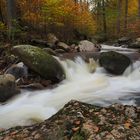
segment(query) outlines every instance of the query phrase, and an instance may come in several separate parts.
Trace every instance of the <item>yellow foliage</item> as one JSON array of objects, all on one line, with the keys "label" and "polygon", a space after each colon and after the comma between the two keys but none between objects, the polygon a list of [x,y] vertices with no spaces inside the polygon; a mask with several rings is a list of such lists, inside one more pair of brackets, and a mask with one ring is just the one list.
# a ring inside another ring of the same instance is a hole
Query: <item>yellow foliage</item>
[{"label": "yellow foliage", "polygon": [[129,0],[128,5],[128,14],[132,16],[132,15],[136,15],[138,12],[138,0]]},{"label": "yellow foliage", "polygon": [[5,31],[7,29],[6,25],[3,24],[5,23],[0,22],[0,31]]},{"label": "yellow foliage", "polygon": [[96,30],[96,25],[95,20],[94,20],[92,15],[89,11],[89,10],[84,3],[82,5],[78,4],[75,4],[74,0],[32,0],[32,4],[28,1],[30,0],[20,0],[19,5],[22,15],[22,19],[27,22],[31,24],[35,25],[39,24],[49,28],[49,26],[52,26],[56,28],[63,28],[62,32],[64,29],[71,28],[71,32],[72,31],[75,29],[81,33],[88,35],[92,35]]}]

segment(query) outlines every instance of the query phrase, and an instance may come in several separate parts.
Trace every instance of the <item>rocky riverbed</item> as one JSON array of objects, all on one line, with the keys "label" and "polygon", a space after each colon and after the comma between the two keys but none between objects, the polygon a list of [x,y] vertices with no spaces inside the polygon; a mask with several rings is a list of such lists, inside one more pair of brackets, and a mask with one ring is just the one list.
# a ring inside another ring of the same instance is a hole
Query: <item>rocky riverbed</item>
[{"label": "rocky riverbed", "polygon": [[[58,83],[58,81],[62,81],[63,79],[68,80],[65,74],[68,70],[67,71],[62,68],[62,64],[61,60],[70,59],[74,60],[75,56],[79,56],[88,63],[83,63],[80,60],[81,67],[76,67],[76,62],[68,60],[69,64],[65,62],[64,66],[68,65],[70,68],[70,64],[75,65],[75,67],[81,69],[85,71],[90,75],[95,72],[99,61],[106,71],[111,74],[115,74],[121,77],[126,68],[131,65],[138,60],[140,56],[139,53],[134,51],[120,54],[116,52],[110,52],[100,53],[100,46],[92,43],[88,41],[81,41],[78,46],[68,46],[60,41],[57,45],[54,50],[50,48],[42,48],[29,45],[21,45],[14,47],[14,49],[8,46],[1,48],[0,63],[1,82],[0,87],[1,98],[0,102],[4,102],[2,106],[4,106],[5,102],[9,99],[13,96],[17,94],[15,91],[19,91],[21,89],[30,89],[32,90],[48,88],[50,89],[55,86],[54,83]],[[50,118],[40,123],[40,121],[33,118],[31,118],[31,122],[36,122],[36,124],[29,126],[19,126],[11,128],[7,130],[0,127],[0,140],[68,140],[140,140],[140,107],[128,106],[117,104],[112,105],[108,107],[101,107],[83,103],[78,101],[69,101],[60,111]],[[89,88],[96,86],[97,83],[94,80],[94,85],[92,85],[90,80],[91,87],[88,87],[85,83],[84,86]],[[64,101],[63,105],[70,100],[76,96],[70,96],[66,102]],[[105,54],[107,55],[102,57],[105,62],[101,63],[101,55]],[[123,69],[119,70],[118,68],[122,68],[127,61],[129,62]],[[135,72],[131,75],[135,78]],[[79,94],[82,92],[81,90],[76,93]],[[59,96],[59,98],[64,99],[63,96]],[[118,93],[116,93],[112,92],[113,96]],[[87,43],[89,47],[85,47]],[[86,73],[82,73],[81,77]],[[55,94],[58,95],[59,91]],[[60,58],[54,57],[54,55]],[[123,64],[119,63],[123,61]],[[85,96],[86,92],[83,97],[86,98]],[[136,70],[137,74],[139,72]],[[2,126],[5,128],[10,128],[6,127]],[[134,68],[132,71],[136,69]],[[134,83],[138,85],[140,84]],[[8,122],[10,118],[9,116]],[[126,60],[122,59],[125,58]],[[117,72],[122,71],[119,73]],[[16,118],[17,116],[13,117]]]},{"label": "rocky riverbed", "polygon": [[119,104],[115,104],[108,107],[100,107],[88,104],[73,100],[68,103],[56,114],[47,120],[41,123],[26,127],[22,127],[18,126],[7,130],[2,130],[1,128],[0,136],[0,140],[139,140],[140,138],[140,107],[128,106],[121,105]]}]

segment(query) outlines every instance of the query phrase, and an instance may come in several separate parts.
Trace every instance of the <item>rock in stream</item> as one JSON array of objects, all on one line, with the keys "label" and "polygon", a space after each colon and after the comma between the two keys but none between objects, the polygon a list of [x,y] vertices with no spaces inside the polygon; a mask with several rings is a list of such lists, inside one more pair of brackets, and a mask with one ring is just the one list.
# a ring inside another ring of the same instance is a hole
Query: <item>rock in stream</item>
[{"label": "rock in stream", "polygon": [[62,81],[65,77],[65,73],[62,67],[58,61],[57,59],[56,59],[52,56],[47,53],[47,52],[40,48],[34,46],[28,45],[18,45],[13,47],[13,53],[20,58],[21,61],[29,68],[40,75],[41,76],[49,80],[54,81]]}]

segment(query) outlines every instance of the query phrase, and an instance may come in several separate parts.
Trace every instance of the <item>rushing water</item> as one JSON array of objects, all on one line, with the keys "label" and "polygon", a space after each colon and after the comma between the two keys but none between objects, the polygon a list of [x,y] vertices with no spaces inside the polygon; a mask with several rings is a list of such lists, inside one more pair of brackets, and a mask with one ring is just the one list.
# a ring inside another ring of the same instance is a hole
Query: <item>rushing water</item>
[{"label": "rushing water", "polygon": [[113,76],[106,73],[104,69],[100,67],[97,67],[95,73],[90,73],[90,67],[80,58],[76,58],[75,62],[70,60],[60,61],[64,68],[66,73],[66,79],[62,82],[55,88],[51,90],[48,90],[32,92],[27,91],[16,97],[6,104],[0,106],[0,128],[7,128],[19,125],[28,125],[35,121],[42,121],[46,119],[56,113],[64,104],[73,99],[89,103],[101,105],[105,106],[116,102],[126,104],[131,104],[136,105],[135,100],[139,97],[140,85],[140,61],[135,62],[132,67],[128,68],[122,76]]}]

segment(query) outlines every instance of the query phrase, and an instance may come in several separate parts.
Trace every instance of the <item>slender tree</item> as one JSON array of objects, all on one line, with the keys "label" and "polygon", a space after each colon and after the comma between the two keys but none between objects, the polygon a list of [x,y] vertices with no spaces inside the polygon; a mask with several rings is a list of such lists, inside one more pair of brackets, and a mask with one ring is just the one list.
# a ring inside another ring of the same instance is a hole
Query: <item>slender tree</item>
[{"label": "slender tree", "polygon": [[124,29],[127,29],[128,16],[128,0],[125,0],[125,10],[124,23]]},{"label": "slender tree", "polygon": [[105,2],[106,1],[102,0],[102,9],[103,15],[102,13],[103,17],[103,31],[105,35],[106,38],[107,33],[107,29],[106,16],[105,3]]},{"label": "slender tree", "polygon": [[122,4],[122,0],[118,0],[118,5],[117,12],[118,10],[117,23],[117,32],[119,35],[120,31],[120,23],[121,19],[120,21],[121,14],[121,10],[122,10],[121,6]]},{"label": "slender tree", "polygon": [[138,0],[138,15],[140,19],[140,0]]},{"label": "slender tree", "polygon": [[94,15],[95,13],[96,17],[96,21],[98,26],[96,27],[98,32],[101,32],[103,29],[103,19],[102,21],[103,17],[103,11],[102,0],[92,0],[92,11]]},{"label": "slender tree", "polygon": [[8,20],[7,20],[9,31],[9,39],[11,39],[12,35],[12,31],[14,27],[13,22],[16,18],[16,10],[15,6],[16,8],[15,1],[16,0],[7,0],[7,12]]},{"label": "slender tree", "polygon": [[2,8],[1,10],[2,3],[0,1],[0,21],[4,23],[3,15],[2,12]]}]

